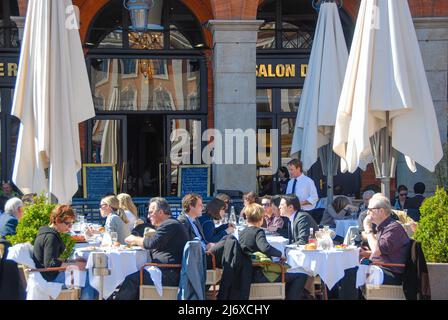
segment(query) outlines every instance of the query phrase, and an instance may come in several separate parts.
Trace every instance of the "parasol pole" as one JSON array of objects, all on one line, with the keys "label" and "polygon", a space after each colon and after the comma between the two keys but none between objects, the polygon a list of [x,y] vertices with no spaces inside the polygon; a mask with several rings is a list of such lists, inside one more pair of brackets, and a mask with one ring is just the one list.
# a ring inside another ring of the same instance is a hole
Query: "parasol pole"
[{"label": "parasol pole", "polygon": [[327,177],[327,206],[332,203],[333,199],[333,156],[332,152],[333,139],[331,139],[329,144],[327,146],[327,173],[326,171]]},{"label": "parasol pole", "polygon": [[382,167],[381,170],[381,191],[388,199],[390,196],[390,171],[391,159],[389,132],[390,119],[389,118],[389,111],[386,111],[386,125],[385,129],[384,142],[383,146],[384,146],[383,158],[381,162]]}]

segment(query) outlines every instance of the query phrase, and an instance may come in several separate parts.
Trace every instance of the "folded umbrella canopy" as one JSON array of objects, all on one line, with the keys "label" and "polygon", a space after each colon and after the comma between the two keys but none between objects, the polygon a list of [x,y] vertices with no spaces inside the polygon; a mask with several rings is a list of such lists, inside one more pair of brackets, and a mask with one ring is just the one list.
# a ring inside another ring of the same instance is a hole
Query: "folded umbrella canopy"
[{"label": "folded umbrella canopy", "polygon": [[374,161],[377,177],[382,179],[382,192],[389,195],[389,180],[394,174],[393,150],[403,153],[410,171],[416,172],[415,161],[432,172],[443,155],[439,132],[434,108],[410,11],[406,0],[363,0],[360,7],[337,114],[333,147],[334,152],[341,157],[341,171],[354,172],[358,166],[365,170],[367,163]]},{"label": "folded umbrella canopy", "polygon": [[301,160],[305,171],[309,170],[317,160],[319,154],[324,172],[327,176],[327,198],[331,203],[332,193],[332,178],[335,172],[337,162],[331,148],[339,98],[341,93],[348,57],[348,52],[336,3],[332,2],[324,2],[320,7],[315,36],[309,62],[308,69],[299,106],[291,150],[291,157],[301,151]]},{"label": "folded umbrella canopy", "polygon": [[79,32],[73,25],[74,16],[66,13],[72,4],[71,0],[34,0],[29,2],[26,19],[12,110],[12,114],[21,120],[17,149],[14,165],[13,182],[24,192],[37,192],[48,191],[55,195],[60,203],[70,203],[72,197],[78,188],[77,173],[81,167],[79,135],[79,123],[95,116],[93,103]]}]

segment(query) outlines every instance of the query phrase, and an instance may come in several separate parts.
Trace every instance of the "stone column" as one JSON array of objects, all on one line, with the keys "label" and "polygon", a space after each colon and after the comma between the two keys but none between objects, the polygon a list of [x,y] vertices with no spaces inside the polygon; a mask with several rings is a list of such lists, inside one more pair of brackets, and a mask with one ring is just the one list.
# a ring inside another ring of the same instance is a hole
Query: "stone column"
[{"label": "stone column", "polygon": [[[426,73],[427,78],[434,104],[441,138],[442,145],[447,144],[447,111],[448,107],[447,100],[448,92],[447,94],[448,56],[448,17],[427,17],[423,18],[414,18],[414,22]],[[413,185],[420,181],[426,184],[426,194],[433,193],[438,183],[435,174],[430,172],[421,166],[417,166],[417,172],[414,174],[408,169],[403,156],[400,156],[397,163],[397,185],[403,184],[406,185],[411,193],[413,192]],[[441,162],[447,162],[446,154]],[[436,175],[440,175],[439,171]],[[444,170],[446,172],[446,165]]]},{"label": "stone column", "polygon": [[[213,34],[213,45],[214,53],[213,62],[214,84],[214,119],[215,129],[219,130],[223,136],[222,146],[216,145],[215,148],[222,148],[222,164],[214,164],[213,169],[213,178],[215,185],[215,190],[239,190],[244,192],[256,191],[256,163],[248,160],[256,154],[256,143],[245,143],[243,150],[236,150],[236,143],[232,143],[233,147],[233,161],[226,160],[226,155],[229,156],[231,151],[225,145],[229,146],[230,141],[225,139],[225,131],[240,129],[244,131],[248,129],[256,130],[256,49],[257,33],[260,25],[264,21],[254,20],[210,20],[209,26]],[[244,152],[244,164],[236,164],[236,154],[240,155]]]}]

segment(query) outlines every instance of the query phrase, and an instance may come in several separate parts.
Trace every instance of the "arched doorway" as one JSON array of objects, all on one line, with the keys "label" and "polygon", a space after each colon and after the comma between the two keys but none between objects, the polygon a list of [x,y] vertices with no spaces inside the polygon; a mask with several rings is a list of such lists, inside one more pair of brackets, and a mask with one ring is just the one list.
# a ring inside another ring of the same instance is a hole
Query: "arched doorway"
[{"label": "arched doorway", "polygon": [[118,192],[127,192],[136,197],[168,196],[175,195],[177,180],[177,163],[171,161],[170,153],[171,145],[178,142],[176,130],[183,130],[189,134],[192,142],[190,159],[192,162],[194,149],[201,147],[193,143],[193,135],[206,129],[207,101],[207,67],[205,53],[206,46],[201,26],[194,13],[180,1],[174,0],[157,1],[152,17],[150,30],[143,32],[135,32],[130,25],[129,13],[123,6],[123,0],[112,0],[105,5],[93,19],[85,38],[85,47],[87,51],[87,63],[97,117],[86,124],[86,142],[82,152],[84,161],[98,163],[113,163],[117,166]]}]

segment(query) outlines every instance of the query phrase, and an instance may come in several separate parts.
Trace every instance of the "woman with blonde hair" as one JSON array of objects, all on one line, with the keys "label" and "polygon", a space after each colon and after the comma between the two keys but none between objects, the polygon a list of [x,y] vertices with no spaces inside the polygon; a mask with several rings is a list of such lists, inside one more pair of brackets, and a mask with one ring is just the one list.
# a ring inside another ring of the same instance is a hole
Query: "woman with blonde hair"
[{"label": "woman with blonde hair", "polygon": [[132,199],[130,195],[125,193],[122,193],[117,196],[117,198],[119,201],[119,207],[123,210],[128,221],[126,224],[130,230],[131,231],[132,231],[138,218],[138,210],[134,203],[133,203]]},{"label": "woman with blonde hair", "polygon": [[102,198],[100,205],[100,213],[103,218],[107,217],[105,225],[106,232],[116,232],[118,236],[117,241],[121,244],[126,244],[124,239],[130,235],[130,231],[126,224],[128,223],[124,210],[120,208],[120,203],[116,196],[113,195]]}]

